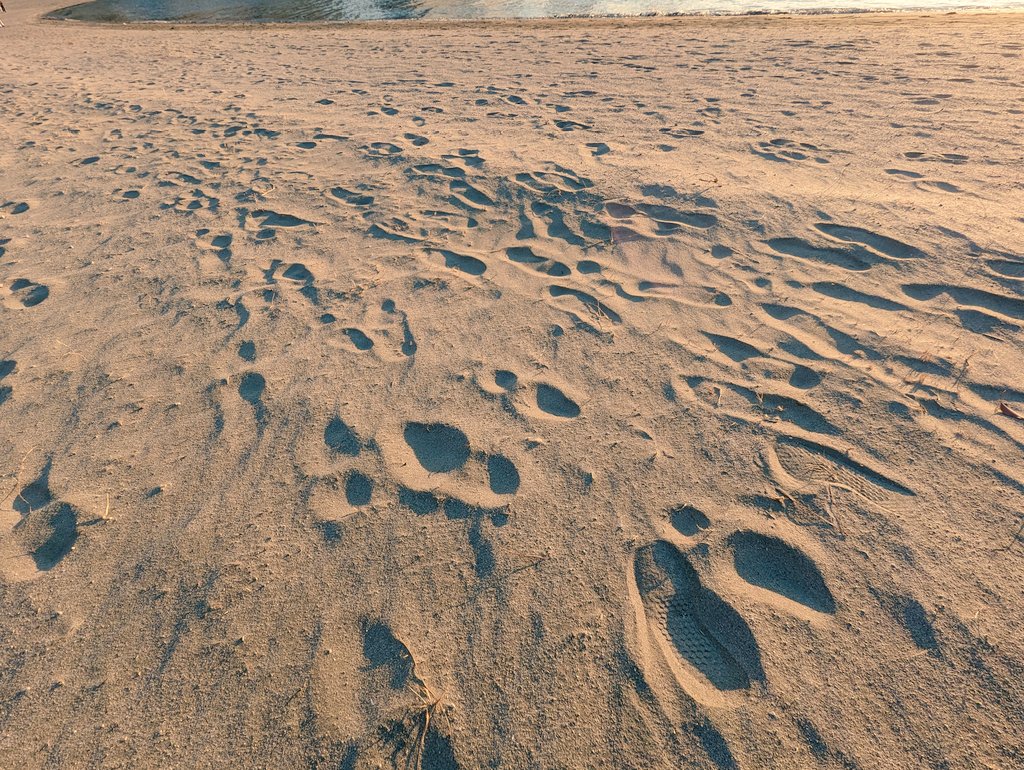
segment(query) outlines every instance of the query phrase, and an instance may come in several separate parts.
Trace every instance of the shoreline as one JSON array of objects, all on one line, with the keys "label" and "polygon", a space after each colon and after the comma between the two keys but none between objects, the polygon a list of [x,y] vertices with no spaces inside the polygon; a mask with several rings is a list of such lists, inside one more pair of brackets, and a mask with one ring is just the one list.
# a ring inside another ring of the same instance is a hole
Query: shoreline
[{"label": "shoreline", "polygon": [[778,11],[754,11],[730,13],[701,12],[583,15],[520,17],[385,19],[330,20],[312,21],[267,20],[237,21],[138,20],[106,21],[57,16],[58,12],[90,3],[79,3],[68,6],[61,4],[37,14],[36,21],[49,22],[73,22],[77,24],[100,27],[118,27],[167,29],[175,27],[209,29],[266,28],[327,29],[337,27],[354,28],[396,27],[403,25],[438,28],[496,25],[521,25],[529,27],[548,25],[587,25],[596,27],[602,24],[674,24],[697,21],[713,23],[761,20],[770,21],[795,20],[861,19],[865,20],[886,19],[928,18],[939,16],[986,16],[1005,15],[1013,17],[1024,15],[1024,8],[1000,8],[996,7],[936,9],[919,8],[871,9],[818,9]]}]

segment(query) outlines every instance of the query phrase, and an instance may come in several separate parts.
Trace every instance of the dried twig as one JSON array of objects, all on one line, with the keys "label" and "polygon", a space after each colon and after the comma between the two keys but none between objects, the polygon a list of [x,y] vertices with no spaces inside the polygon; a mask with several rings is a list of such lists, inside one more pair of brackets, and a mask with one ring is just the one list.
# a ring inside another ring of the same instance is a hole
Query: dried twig
[{"label": "dried twig", "polygon": [[1004,402],[999,402],[997,411],[1003,415],[1019,421],[1024,421],[1024,415],[1023,415],[1012,408]]},{"label": "dried twig", "polygon": [[23,473],[26,460],[36,448],[33,446],[21,459],[18,470],[15,476],[15,480],[14,484],[11,488],[0,501],[0,504],[4,504],[18,488],[21,483],[21,474]]},{"label": "dried twig", "polygon": [[1021,516],[1020,524],[1007,543],[1003,546],[997,549],[996,552],[999,552],[1011,549],[1020,539],[1022,533],[1024,533],[1024,516]]}]

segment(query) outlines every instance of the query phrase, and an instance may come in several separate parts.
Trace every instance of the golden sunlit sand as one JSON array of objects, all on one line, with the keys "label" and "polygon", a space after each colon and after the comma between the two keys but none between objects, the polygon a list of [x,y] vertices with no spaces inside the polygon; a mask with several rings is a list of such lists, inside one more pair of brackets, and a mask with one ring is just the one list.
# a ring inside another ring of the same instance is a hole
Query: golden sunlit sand
[{"label": "golden sunlit sand", "polygon": [[9,6],[0,51],[0,768],[637,768],[1012,769],[1024,763],[1022,629],[1024,461],[1024,15],[998,14],[375,24],[267,27],[100,26],[40,20],[52,1]]}]

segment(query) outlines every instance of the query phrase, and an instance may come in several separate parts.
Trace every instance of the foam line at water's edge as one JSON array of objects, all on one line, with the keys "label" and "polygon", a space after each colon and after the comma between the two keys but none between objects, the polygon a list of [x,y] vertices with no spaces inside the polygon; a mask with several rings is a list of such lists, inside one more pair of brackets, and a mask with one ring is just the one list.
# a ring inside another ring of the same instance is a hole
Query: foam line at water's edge
[{"label": "foam line at water's edge", "polygon": [[414,17],[370,17],[354,19],[310,18],[287,19],[268,17],[244,18],[216,17],[205,18],[185,17],[155,18],[134,18],[112,14],[108,16],[74,16],[73,11],[97,4],[95,0],[90,0],[47,12],[42,18],[54,21],[79,21],[89,23],[126,25],[173,24],[194,26],[223,25],[240,26],[258,24],[303,24],[330,25],[422,21],[438,23],[527,21],[589,19],[658,19],[681,18],[728,18],[774,16],[825,16],[879,14],[1012,12],[1024,12],[1024,0],[1009,5],[1000,4],[950,6],[874,7],[861,8],[833,7],[768,9],[664,11],[643,11],[634,13],[555,14],[544,16],[488,16],[466,17],[430,16]]}]

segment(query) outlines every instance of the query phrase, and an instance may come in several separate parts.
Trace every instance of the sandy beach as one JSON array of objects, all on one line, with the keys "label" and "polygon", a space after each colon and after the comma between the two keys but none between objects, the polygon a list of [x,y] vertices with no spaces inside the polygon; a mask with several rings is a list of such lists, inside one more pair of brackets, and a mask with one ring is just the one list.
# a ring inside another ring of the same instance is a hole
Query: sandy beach
[{"label": "sandy beach", "polygon": [[40,19],[53,0],[11,0],[0,43],[0,768],[379,768],[1012,770],[1024,764],[1024,14],[939,14],[260,26],[103,26]]}]

